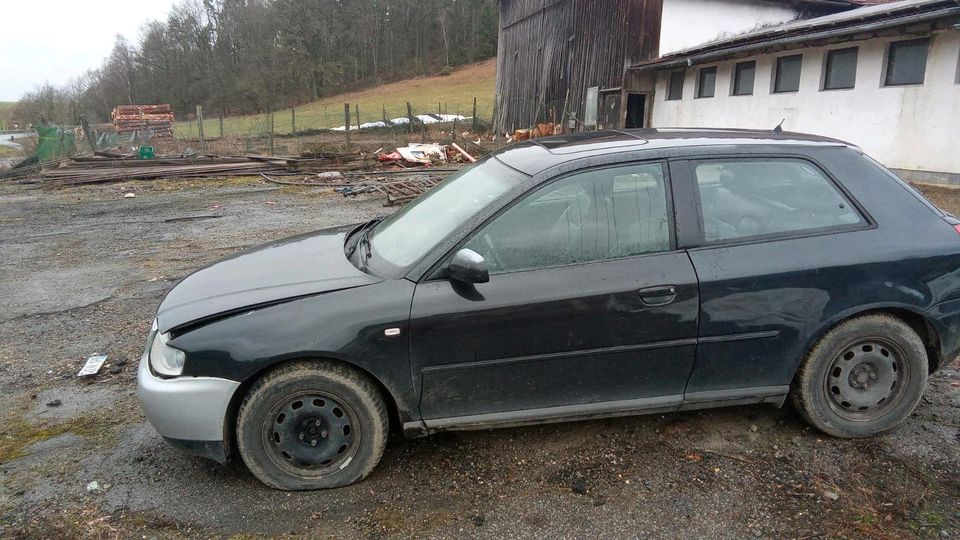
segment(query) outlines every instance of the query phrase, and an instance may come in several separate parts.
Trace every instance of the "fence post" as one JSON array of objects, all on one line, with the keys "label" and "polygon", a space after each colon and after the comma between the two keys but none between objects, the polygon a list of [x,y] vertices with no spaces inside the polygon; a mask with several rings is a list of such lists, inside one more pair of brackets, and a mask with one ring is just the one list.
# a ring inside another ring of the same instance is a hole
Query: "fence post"
[{"label": "fence post", "polygon": [[291,121],[292,125],[291,130],[291,134],[295,134],[296,132],[296,124],[295,107],[291,107]]},{"label": "fence post", "polygon": [[347,152],[349,152],[351,147],[350,132],[350,114],[351,116],[350,106],[347,101],[344,105],[344,125],[346,137]]},{"label": "fence post", "polygon": [[500,105],[500,96],[498,93],[495,97],[491,127],[494,131],[494,139],[495,147],[497,150],[500,146],[500,129],[497,123],[497,116]]},{"label": "fence post", "polygon": [[358,133],[361,128],[361,121],[360,117],[359,104],[355,105],[356,114],[356,118],[358,130]]},{"label": "fence post", "polygon": [[409,124],[409,130],[411,134],[413,133],[414,123],[414,118],[411,105],[410,102],[406,102]]},{"label": "fence post", "polygon": [[223,120],[224,116],[222,111],[219,115],[219,129],[220,139],[223,139],[224,135],[223,126]]},{"label": "fence post", "polygon": [[202,105],[196,105],[196,109],[198,124],[198,130],[200,150],[201,154],[205,153],[205,146],[203,124],[203,109]]},{"label": "fence post", "polygon": [[273,156],[274,154],[274,113],[271,109],[268,114],[269,114],[269,121],[270,131],[269,135],[270,155]]},{"label": "fence post", "polygon": [[473,99],[473,107],[472,130],[474,133],[478,132],[478,128],[477,105],[477,99],[475,96]]}]

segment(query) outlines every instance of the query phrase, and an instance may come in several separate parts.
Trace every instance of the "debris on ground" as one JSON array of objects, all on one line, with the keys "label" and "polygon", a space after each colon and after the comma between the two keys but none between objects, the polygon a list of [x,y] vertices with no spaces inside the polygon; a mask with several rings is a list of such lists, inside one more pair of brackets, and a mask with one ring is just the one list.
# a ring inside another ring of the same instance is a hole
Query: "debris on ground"
[{"label": "debris on ground", "polygon": [[47,402],[46,405],[48,407],[58,407],[62,405],[62,401],[59,399],[54,399],[54,400]]},{"label": "debris on ground", "polygon": [[[401,125],[408,125],[411,121],[411,117],[404,116],[391,119],[362,123],[358,126],[356,125],[333,127],[330,131],[336,132],[355,131],[368,129],[389,128]],[[414,124],[430,125],[440,123],[459,122],[473,119],[461,115],[451,114],[421,114],[412,117]]]},{"label": "debris on ground", "polygon": [[89,377],[97,374],[100,370],[108,357],[107,355],[92,355],[87,358],[83,367],[79,372],[77,376],[80,377]]},{"label": "debris on ground", "polygon": [[[393,152],[358,153],[330,154],[305,153],[297,157],[257,155],[176,155],[156,156],[152,159],[142,159],[139,153],[123,153],[99,151],[56,161],[43,162],[34,167],[8,173],[7,177],[17,179],[22,183],[36,183],[59,186],[102,183],[131,180],[182,179],[204,179],[231,176],[245,176],[268,175],[274,176],[316,174],[323,180],[337,180],[344,172],[355,171],[378,172],[394,169],[422,168],[448,164],[475,162],[476,158],[457,145],[443,145],[436,143],[417,143],[402,147]],[[124,198],[135,198],[136,193],[125,193]]]}]

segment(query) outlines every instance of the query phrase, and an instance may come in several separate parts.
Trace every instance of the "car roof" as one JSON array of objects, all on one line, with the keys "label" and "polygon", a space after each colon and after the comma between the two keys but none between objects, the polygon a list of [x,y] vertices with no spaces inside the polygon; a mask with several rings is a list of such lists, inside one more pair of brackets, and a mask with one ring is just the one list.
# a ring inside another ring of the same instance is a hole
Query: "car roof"
[{"label": "car roof", "polygon": [[495,156],[505,164],[526,174],[533,175],[551,167],[576,159],[626,152],[648,152],[699,147],[738,147],[742,150],[744,146],[823,147],[854,146],[843,141],[815,135],[767,130],[670,128],[672,129],[632,129],[591,131],[533,139],[506,147],[496,152]]}]

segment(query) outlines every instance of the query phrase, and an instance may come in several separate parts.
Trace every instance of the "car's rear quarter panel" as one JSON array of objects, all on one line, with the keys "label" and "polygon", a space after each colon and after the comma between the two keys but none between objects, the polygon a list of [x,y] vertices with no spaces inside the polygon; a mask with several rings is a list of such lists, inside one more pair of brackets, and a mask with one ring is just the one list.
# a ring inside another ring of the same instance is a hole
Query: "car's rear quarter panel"
[{"label": "car's rear quarter panel", "polygon": [[831,326],[855,314],[878,309],[900,309],[926,316],[939,332],[945,354],[956,349],[959,303],[955,301],[960,293],[960,237],[940,216],[852,149],[838,148],[806,148],[802,152],[834,176],[867,213],[873,225],[858,230],[723,246],[705,246],[689,250],[700,280],[701,318],[697,363],[687,388],[688,394],[746,387],[789,385],[804,354]]}]

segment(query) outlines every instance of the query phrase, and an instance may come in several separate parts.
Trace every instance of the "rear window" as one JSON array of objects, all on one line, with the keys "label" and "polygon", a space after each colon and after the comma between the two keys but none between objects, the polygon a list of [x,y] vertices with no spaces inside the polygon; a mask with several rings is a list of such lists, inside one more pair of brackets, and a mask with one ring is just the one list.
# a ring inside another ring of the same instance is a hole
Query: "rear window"
[{"label": "rear window", "polygon": [[866,221],[846,197],[818,167],[806,161],[795,159],[715,160],[696,162],[694,166],[699,192],[705,239],[711,242],[726,241],[773,235],[788,235],[794,233],[864,225]]}]

